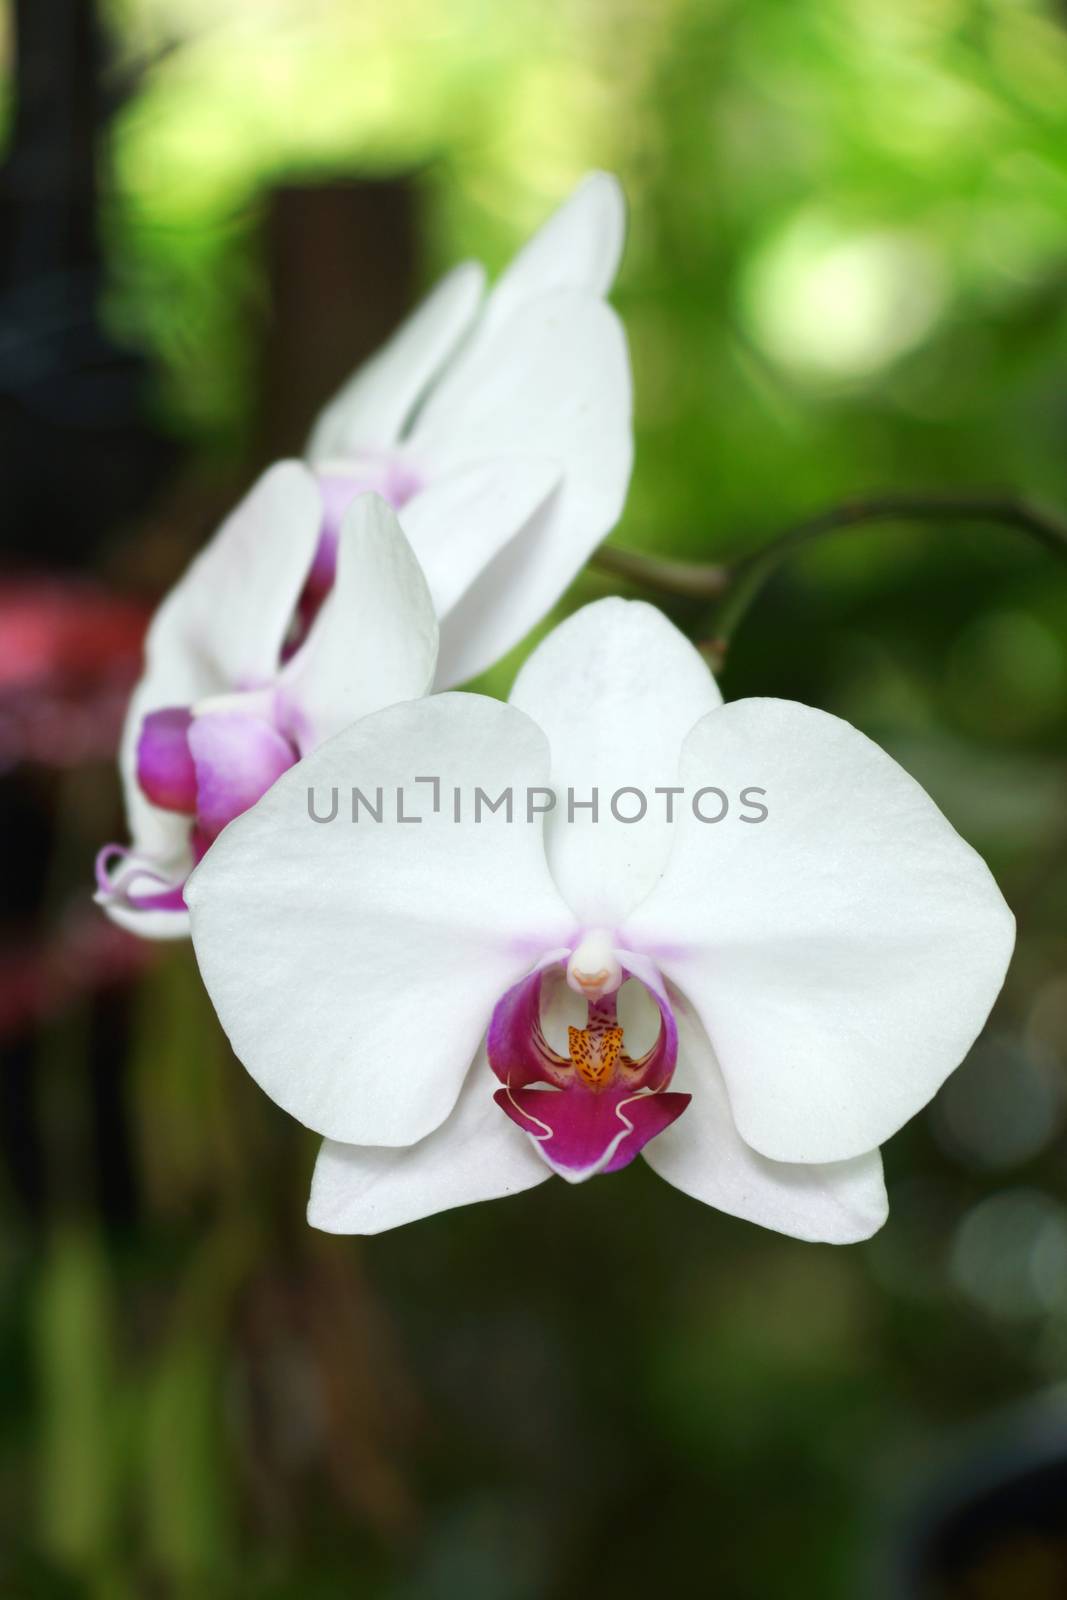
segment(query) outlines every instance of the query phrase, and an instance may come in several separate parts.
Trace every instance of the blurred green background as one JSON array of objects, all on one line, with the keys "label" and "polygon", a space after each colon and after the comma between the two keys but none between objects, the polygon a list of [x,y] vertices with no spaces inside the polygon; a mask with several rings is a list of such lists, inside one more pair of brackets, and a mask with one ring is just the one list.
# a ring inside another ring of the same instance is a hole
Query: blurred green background
[{"label": "blurred green background", "polygon": [[[15,888],[0,951],[0,1029],[7,1045],[0,1265],[0,1592],[4,1597],[535,1600],[708,1593],[729,1600],[837,1600],[909,1594],[1020,1600],[1067,1595],[1067,1490],[1059,1541],[1010,1533],[942,1578],[912,1571],[916,1530],[970,1483],[1038,1450],[1067,1457],[1067,927],[1067,567],[1016,533],[963,520],[952,527],[910,521],[839,533],[789,561],[744,622],[722,672],[725,695],[790,695],[849,718],[902,760],[991,864],[1019,918],[1019,953],[986,1035],[934,1105],[887,1149],[891,1221],[870,1244],[841,1250],[798,1244],[702,1209],[643,1169],[438,1217],[367,1242],[312,1235],[302,1216],[315,1142],[261,1096],[227,1052],[186,949],[106,949],[87,899],[93,849],[122,828],[107,746],[83,725],[76,757],[10,735],[57,709],[2,700],[5,847]],[[117,0],[103,11],[98,281],[90,298],[109,348],[140,354],[139,424],[166,465],[77,551],[47,539],[84,509],[83,479],[57,448],[63,502],[12,527],[17,581],[69,581],[135,609],[158,594],[268,454],[301,443],[285,377],[350,365],[349,333],[381,326],[453,259],[474,254],[496,268],[592,165],[620,173],[632,213],[617,302],[632,340],[638,465],[617,544],[673,556],[726,560],[808,513],[875,491],[1003,491],[1067,516],[1067,8],[1030,0],[613,0]],[[18,133],[14,12],[6,25],[8,142]],[[18,654],[24,590],[0,617],[0,650]],[[560,610],[609,590],[611,579],[589,573]],[[67,683],[59,711],[101,718]],[[0,370],[11,357],[13,316],[0,316]],[[678,603],[671,613],[701,638],[700,610]],[[518,654],[483,685],[506,693]]]}]

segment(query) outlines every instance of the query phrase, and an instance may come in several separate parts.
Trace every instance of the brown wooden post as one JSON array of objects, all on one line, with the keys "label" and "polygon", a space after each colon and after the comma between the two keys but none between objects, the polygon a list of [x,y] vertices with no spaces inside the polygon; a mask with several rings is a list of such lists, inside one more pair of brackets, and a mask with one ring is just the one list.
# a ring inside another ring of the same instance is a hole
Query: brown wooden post
[{"label": "brown wooden post", "polygon": [[283,186],[271,192],[266,219],[266,258],[270,306],[262,359],[260,455],[263,460],[300,452],[314,415],[354,368],[382,342],[409,309],[415,296],[418,237],[415,189],[409,179],[393,177]]}]

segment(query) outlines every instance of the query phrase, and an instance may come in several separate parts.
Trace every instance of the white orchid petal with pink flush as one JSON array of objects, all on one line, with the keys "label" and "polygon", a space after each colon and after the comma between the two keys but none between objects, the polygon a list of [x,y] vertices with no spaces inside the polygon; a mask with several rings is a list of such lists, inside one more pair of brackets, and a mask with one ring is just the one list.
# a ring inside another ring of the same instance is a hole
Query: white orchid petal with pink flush
[{"label": "white orchid petal with pink flush", "polygon": [[[239,1057],[277,1101],[326,1137],[312,1188],[310,1221],[333,1231],[372,1232],[454,1205],[522,1190],[555,1172],[574,1182],[621,1169],[641,1153],[667,1181],[713,1206],[802,1238],[845,1242],[870,1235],[887,1213],[878,1145],[928,1102],[979,1033],[1006,972],[1014,922],[986,866],[891,758],[841,720],[787,702],[755,699],[724,706],[701,658],[664,617],[644,603],[605,600],[571,617],[534,651],[507,706],[472,695],[445,695],[381,711],[323,745],[224,832],[188,883],[194,942],[204,980]],[[583,795],[595,783],[604,795],[622,787],[677,800],[674,822],[567,821],[567,788]],[[711,785],[763,794],[762,809],[720,823],[700,821],[688,798]],[[415,814],[398,803],[352,821],[353,796],[410,795],[425,783]],[[448,797],[511,787],[516,810],[481,813]],[[549,789],[560,797],[550,819],[521,811],[518,796]],[[338,798],[335,820],[312,820],[314,796]]]},{"label": "white orchid petal with pink flush", "polygon": [[[349,722],[387,705],[426,694],[437,662],[437,622],[424,577],[391,509],[376,495],[363,495],[346,511],[340,531],[336,582],[299,648],[289,655],[285,639],[317,540],[318,491],[307,469],[290,462],[268,472],[165,601],[148,634],[145,672],[128,712],[120,766],[133,839],[132,848],[106,847],[97,862],[98,900],[114,921],[147,938],[174,938],[188,933],[184,880],[229,822],[255,803],[283,773]],[[247,549],[253,536],[261,540],[267,568]],[[252,606],[257,606],[262,631],[257,631]]]}]

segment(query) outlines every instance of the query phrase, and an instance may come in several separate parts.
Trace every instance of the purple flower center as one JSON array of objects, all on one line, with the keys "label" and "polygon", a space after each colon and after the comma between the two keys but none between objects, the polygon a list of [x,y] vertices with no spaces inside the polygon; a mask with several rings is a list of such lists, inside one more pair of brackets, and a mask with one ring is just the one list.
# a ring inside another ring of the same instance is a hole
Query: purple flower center
[{"label": "purple flower center", "polygon": [[[148,800],[159,808],[189,819],[189,844],[195,865],[228,822],[249,808],[299,759],[296,747],[266,716],[227,706],[195,716],[189,707],[165,707],[146,715],[137,744],[137,782]],[[97,883],[104,894],[120,894],[138,910],[184,910],[183,884],[146,865],[118,846],[108,845],[97,860]]]},{"label": "purple flower center", "polygon": [[533,1141],[551,1168],[573,1181],[621,1169],[685,1110],[691,1096],[667,1090],[677,1058],[677,1029],[667,998],[648,989],[660,1012],[659,1035],[650,1049],[636,1060],[627,1052],[615,992],[586,1003],[588,1018],[585,1028],[568,1027],[568,1056],[562,1056],[545,1039],[541,1017],[543,971],[535,972],[508,991],[495,1008],[487,1040],[490,1065],[503,1086],[494,1096],[496,1103]]},{"label": "purple flower center", "polygon": [[265,715],[226,706],[194,716],[188,707],[175,707],[157,710],[144,717],[137,748],[137,780],[147,799],[161,808],[190,818],[203,838],[212,841],[227,823],[253,805],[298,758],[296,747]]}]

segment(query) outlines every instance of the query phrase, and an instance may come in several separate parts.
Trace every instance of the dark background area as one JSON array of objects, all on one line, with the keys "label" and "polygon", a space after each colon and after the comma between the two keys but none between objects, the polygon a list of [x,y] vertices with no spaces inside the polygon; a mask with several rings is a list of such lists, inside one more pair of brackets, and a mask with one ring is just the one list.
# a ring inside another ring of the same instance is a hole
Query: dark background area
[{"label": "dark background area", "polygon": [[[316,409],[447,263],[473,253],[497,267],[591,165],[619,171],[631,202],[631,235],[616,297],[631,338],[637,390],[637,472],[615,544],[687,559],[726,560],[806,515],[877,492],[994,496],[1067,518],[1067,20],[1037,0],[567,0],[488,7],[479,0],[124,0],[28,0],[2,9],[4,158],[0,176],[0,787],[5,901],[0,940],[0,1591],[5,1597],[536,1600],[694,1592],[730,1600],[1045,1599],[1067,1595],[1067,752],[1067,566],[1017,531],[982,520],[909,517],[829,535],[787,562],[739,628],[721,675],[725,695],[788,694],[849,718],[902,760],[991,864],[1019,920],[1019,951],[987,1033],[932,1107],[887,1148],[891,1221],[869,1244],[838,1250],[795,1243],[701,1208],[643,1169],[434,1218],[367,1242],[314,1235],[302,1219],[315,1142],[260,1095],[229,1055],[185,947],[143,947],[109,925],[89,902],[93,852],[124,829],[112,756],[148,610],[265,461],[298,449]],[[610,588],[590,572],[555,615]],[[700,639],[707,619],[680,601],[671,613]],[[506,693],[521,651],[480,684]]]}]

